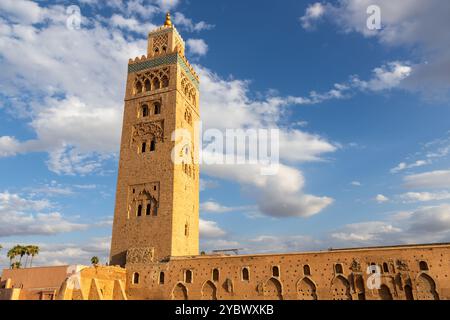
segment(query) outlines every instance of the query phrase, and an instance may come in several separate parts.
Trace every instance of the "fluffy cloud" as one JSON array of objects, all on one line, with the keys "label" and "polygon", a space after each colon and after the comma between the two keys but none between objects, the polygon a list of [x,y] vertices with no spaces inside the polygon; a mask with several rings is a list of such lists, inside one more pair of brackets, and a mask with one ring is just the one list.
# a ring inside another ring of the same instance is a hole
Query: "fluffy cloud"
[{"label": "fluffy cloud", "polygon": [[391,173],[398,173],[404,170],[419,167],[424,166],[430,163],[430,161],[426,160],[417,160],[416,162],[409,164],[402,162],[395,167],[391,169]]},{"label": "fluffy cloud", "polygon": [[372,221],[347,225],[340,229],[330,235],[330,239],[324,241],[335,241],[337,246],[356,246],[379,245],[408,244],[443,242],[448,242],[450,239],[450,204],[442,204],[438,206],[422,207],[412,211],[395,213],[388,216],[386,221]]},{"label": "fluffy cloud", "polygon": [[209,30],[215,27],[214,26],[214,25],[209,24],[204,21],[202,21],[195,23],[191,20],[193,19],[188,18],[183,14],[177,11],[174,15],[173,20],[174,24],[179,27],[184,28],[191,32],[198,32],[204,30]]},{"label": "fluffy cloud", "polygon": [[450,170],[438,170],[436,171],[427,172],[419,174],[409,175],[404,178],[405,187],[410,188],[450,188]]},{"label": "fluffy cloud", "polygon": [[[434,0],[425,1],[419,0],[412,0],[397,2],[386,0],[380,0],[375,3],[370,0],[340,0],[336,2],[317,3],[308,7],[302,19],[304,28],[309,28],[323,17],[335,23],[343,32],[357,32],[366,37],[376,37],[383,44],[389,46],[404,46],[408,48],[416,47],[416,58],[419,62],[414,65],[411,75],[401,84],[407,88],[422,90],[428,94],[443,90],[448,93],[450,86],[450,74],[446,71],[450,66],[450,35],[447,31],[450,26],[448,15],[450,3]],[[368,30],[366,22],[368,16],[366,12],[367,8],[374,3],[381,8],[382,30]]]},{"label": "fluffy cloud", "polygon": [[375,201],[377,201],[379,203],[384,203],[389,201],[389,198],[381,194],[380,194],[375,197]]},{"label": "fluffy cloud", "polygon": [[20,143],[15,138],[8,136],[2,136],[4,137],[0,137],[0,157],[7,157],[16,155],[20,150]]},{"label": "fluffy cloud", "polygon": [[305,14],[305,15],[300,18],[301,23],[304,29],[310,29],[314,24],[315,22],[324,16],[326,8],[320,3],[318,2],[307,7]]},{"label": "fluffy cloud", "polygon": [[341,232],[332,233],[331,237],[335,239],[340,240],[351,242],[355,241],[356,242],[381,241],[383,237],[387,235],[400,233],[402,230],[391,225],[391,224],[383,222],[365,222],[361,223],[350,224],[345,227],[345,231]]},{"label": "fluffy cloud", "polygon": [[249,206],[230,207],[222,205],[220,203],[213,201],[207,201],[200,204],[200,211],[203,213],[223,213],[236,211],[249,210],[254,209],[253,207]]},{"label": "fluffy cloud", "polygon": [[194,55],[203,56],[208,52],[208,46],[204,40],[202,39],[188,39],[186,43],[188,48],[189,52]]},{"label": "fluffy cloud", "polygon": [[59,212],[48,212],[51,208],[51,204],[46,200],[32,200],[23,198],[16,194],[12,194],[5,192],[0,194],[0,237],[18,236],[42,235],[52,235],[56,234],[82,230],[86,229],[87,225],[72,222],[65,218]]},{"label": "fluffy cloud", "polygon": [[[104,238],[93,238],[85,243],[60,243],[56,244],[40,243],[32,243],[40,247],[40,253],[33,260],[33,266],[51,266],[72,265],[76,264],[89,265],[91,264],[90,259],[94,256],[98,256],[101,263],[105,264],[109,261],[110,237],[106,237]],[[2,254],[0,257],[0,267],[6,268],[9,264],[9,261]],[[17,244],[15,241],[10,243],[3,243],[5,251]],[[29,244],[25,242],[24,245]]]},{"label": "fluffy cloud", "polygon": [[225,236],[226,232],[219,227],[217,223],[213,221],[209,221],[201,219],[199,221],[200,236],[202,239],[219,238]]},{"label": "fluffy cloud", "polygon": [[449,200],[450,198],[450,192],[444,191],[440,192],[410,192],[403,194],[399,196],[400,199],[406,202],[427,202],[432,201]]}]

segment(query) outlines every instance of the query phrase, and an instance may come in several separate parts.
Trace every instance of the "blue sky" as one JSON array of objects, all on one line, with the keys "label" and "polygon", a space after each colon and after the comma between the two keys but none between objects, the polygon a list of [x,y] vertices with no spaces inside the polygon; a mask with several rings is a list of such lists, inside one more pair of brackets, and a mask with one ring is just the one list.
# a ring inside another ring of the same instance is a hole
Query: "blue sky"
[{"label": "blue sky", "polygon": [[[188,59],[194,64],[201,78],[201,110],[205,127],[224,129],[277,127],[281,130],[280,171],[278,175],[261,180],[255,170],[238,166],[202,166],[201,186],[201,249],[242,248],[249,252],[321,250],[331,247],[345,247],[450,241],[450,64],[449,5],[444,1],[409,0],[404,2],[343,0],[339,1],[259,1],[257,8],[252,1],[107,1],[86,0],[62,1],[1,0],[0,10],[0,221],[1,267],[7,267],[6,250],[16,244],[38,244],[43,249],[35,264],[89,263],[90,256],[97,255],[107,261],[113,212],[124,89],[128,59],[146,54],[146,33],[163,23],[165,11],[170,8],[174,23],[186,42]],[[366,9],[373,3],[381,8],[382,30],[368,30]],[[69,5],[79,5],[83,23],[78,31],[66,27]]]}]

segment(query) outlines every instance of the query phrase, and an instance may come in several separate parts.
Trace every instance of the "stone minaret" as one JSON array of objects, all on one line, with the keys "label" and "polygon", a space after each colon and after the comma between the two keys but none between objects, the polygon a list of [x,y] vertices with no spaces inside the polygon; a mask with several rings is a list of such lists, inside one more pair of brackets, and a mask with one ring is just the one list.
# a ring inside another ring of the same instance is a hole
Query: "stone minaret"
[{"label": "stone minaret", "polygon": [[[147,55],[129,61],[125,100],[116,200],[110,258],[112,265],[156,262],[170,257],[198,255],[199,245],[199,167],[194,160],[199,153],[199,145],[194,138],[190,143],[183,140],[172,141],[172,133],[177,129],[184,129],[194,137],[194,125],[199,119],[199,78],[184,56],[185,47],[184,42],[170,20],[170,14],[167,13],[165,25],[149,33]],[[171,156],[173,152],[184,160],[174,162]]]}]

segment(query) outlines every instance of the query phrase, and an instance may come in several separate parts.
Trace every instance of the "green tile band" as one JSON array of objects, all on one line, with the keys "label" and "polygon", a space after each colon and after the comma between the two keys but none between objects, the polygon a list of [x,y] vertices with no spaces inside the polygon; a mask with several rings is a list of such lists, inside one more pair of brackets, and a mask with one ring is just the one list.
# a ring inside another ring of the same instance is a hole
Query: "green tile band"
[{"label": "green tile band", "polygon": [[178,55],[178,52],[173,54],[164,56],[140,62],[129,64],[128,69],[128,73],[138,72],[143,70],[157,67],[172,64],[179,63],[182,68],[197,89],[199,89],[199,83],[192,73],[190,69],[186,64],[182,57]]}]

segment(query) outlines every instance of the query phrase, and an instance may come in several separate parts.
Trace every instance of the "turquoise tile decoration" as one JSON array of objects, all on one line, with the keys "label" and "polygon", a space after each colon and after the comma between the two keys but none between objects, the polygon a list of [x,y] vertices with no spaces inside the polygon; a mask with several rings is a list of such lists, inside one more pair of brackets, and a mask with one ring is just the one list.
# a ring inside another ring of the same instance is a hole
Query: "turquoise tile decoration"
[{"label": "turquoise tile decoration", "polygon": [[178,53],[168,55],[148,60],[141,62],[129,64],[128,69],[128,73],[138,72],[143,70],[177,63],[181,66],[188,77],[198,90],[199,88],[199,83],[197,79],[193,75],[190,69],[186,64],[183,59]]}]

